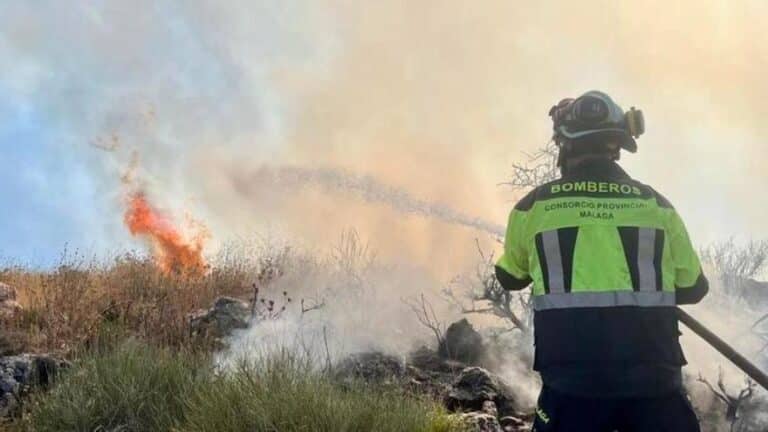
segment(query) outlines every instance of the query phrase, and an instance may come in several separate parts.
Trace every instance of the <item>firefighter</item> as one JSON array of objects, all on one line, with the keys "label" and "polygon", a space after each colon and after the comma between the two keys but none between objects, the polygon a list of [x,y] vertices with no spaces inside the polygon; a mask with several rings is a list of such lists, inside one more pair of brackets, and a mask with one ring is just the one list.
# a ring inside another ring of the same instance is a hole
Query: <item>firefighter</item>
[{"label": "firefighter", "polygon": [[542,377],[543,387],[539,397],[533,431],[612,432],[699,431],[698,421],[683,388],[681,368],[686,362],[680,345],[676,305],[697,303],[706,295],[709,285],[680,216],[670,202],[652,188],[631,178],[617,163],[622,149],[634,153],[637,149],[636,138],[645,131],[642,112],[633,108],[626,113],[606,93],[591,91],[575,99],[565,99],[550,109],[554,132],[553,139],[559,149],[560,178],[536,188],[516,204],[509,217],[503,253],[496,265],[496,277],[506,290],[520,290],[531,284],[534,319],[535,369]]}]

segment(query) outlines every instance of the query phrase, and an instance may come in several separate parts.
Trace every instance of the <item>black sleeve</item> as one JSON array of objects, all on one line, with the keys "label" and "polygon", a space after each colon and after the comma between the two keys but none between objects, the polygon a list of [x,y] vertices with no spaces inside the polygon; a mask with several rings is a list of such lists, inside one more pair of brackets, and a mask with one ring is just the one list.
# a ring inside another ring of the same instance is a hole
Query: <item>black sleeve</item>
[{"label": "black sleeve", "polygon": [[518,279],[509,273],[499,266],[495,266],[495,274],[497,279],[502,287],[506,290],[521,290],[528,286],[533,280],[529,277],[522,279]]},{"label": "black sleeve", "polygon": [[676,287],[676,304],[693,304],[697,303],[708,293],[709,287],[708,279],[701,273],[692,287]]}]

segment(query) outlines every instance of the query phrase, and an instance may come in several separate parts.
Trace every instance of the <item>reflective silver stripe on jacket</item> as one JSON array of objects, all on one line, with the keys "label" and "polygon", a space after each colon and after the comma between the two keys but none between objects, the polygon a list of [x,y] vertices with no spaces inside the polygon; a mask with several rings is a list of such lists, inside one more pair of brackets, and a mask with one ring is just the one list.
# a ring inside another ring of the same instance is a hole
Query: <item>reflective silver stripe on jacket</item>
[{"label": "reflective silver stripe on jacket", "polygon": [[543,310],[572,308],[629,306],[650,307],[675,306],[675,293],[662,291],[612,291],[608,292],[586,292],[554,293],[534,296],[533,300],[534,310]]},{"label": "reflective silver stripe on jacket", "polygon": [[654,263],[656,253],[655,249],[656,233],[656,229],[650,228],[640,228],[638,231],[638,246],[637,263],[639,283],[639,291],[656,291],[656,270]]},{"label": "reflective silver stripe on jacket", "polygon": [[547,263],[549,292],[552,293],[565,293],[564,282],[564,278],[562,260],[558,232],[557,230],[542,232],[542,240],[545,257]]}]

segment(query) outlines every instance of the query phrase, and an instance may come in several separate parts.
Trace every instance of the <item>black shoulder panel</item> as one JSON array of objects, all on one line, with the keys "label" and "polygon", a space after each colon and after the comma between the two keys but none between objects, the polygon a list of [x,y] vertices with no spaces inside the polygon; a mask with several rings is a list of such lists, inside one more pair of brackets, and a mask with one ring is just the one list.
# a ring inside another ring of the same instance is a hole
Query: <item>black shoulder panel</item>
[{"label": "black shoulder panel", "polygon": [[656,199],[657,203],[660,207],[665,208],[674,209],[674,207],[669,200],[657,191],[651,187],[649,185],[648,187],[653,193]]},{"label": "black shoulder panel", "polygon": [[515,205],[515,210],[522,211],[526,211],[530,210],[533,206],[536,200],[537,192],[540,188],[538,187],[532,190]]}]

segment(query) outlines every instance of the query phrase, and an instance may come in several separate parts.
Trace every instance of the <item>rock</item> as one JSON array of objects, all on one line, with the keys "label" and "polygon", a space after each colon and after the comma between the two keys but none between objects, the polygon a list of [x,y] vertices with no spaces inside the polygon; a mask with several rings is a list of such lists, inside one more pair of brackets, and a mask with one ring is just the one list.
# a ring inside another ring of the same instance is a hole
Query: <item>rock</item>
[{"label": "rock", "polygon": [[412,390],[428,395],[438,400],[444,400],[452,388],[452,384],[459,372],[468,366],[461,362],[440,357],[437,351],[423,346],[409,353],[407,364],[407,374],[411,378]]},{"label": "rock", "polygon": [[408,364],[424,371],[448,373],[456,374],[468,366],[467,364],[454,360],[447,359],[440,356],[439,353],[425,346],[423,346],[409,353],[408,360]]},{"label": "rock", "polygon": [[449,411],[482,411],[485,402],[490,401],[494,402],[500,414],[505,415],[514,413],[514,400],[512,392],[500,378],[484,369],[479,367],[470,367],[463,369],[452,385],[452,388],[445,399],[445,405]]},{"label": "rock", "polygon": [[490,400],[487,400],[482,403],[482,407],[481,411],[487,414],[491,415],[495,417],[498,417],[498,410],[496,406],[495,402],[494,402]]},{"label": "rock", "polygon": [[485,353],[485,347],[481,336],[465,318],[450,325],[446,331],[444,338],[439,347],[438,352],[442,358],[460,361],[469,365],[477,365],[483,357]]},{"label": "rock", "polygon": [[16,290],[14,288],[7,284],[0,282],[0,302],[2,302],[10,300],[15,301],[17,296]]},{"label": "rock", "polygon": [[513,416],[506,416],[499,419],[499,422],[504,432],[516,432],[529,431],[532,425],[517,417]]},{"label": "rock", "polygon": [[470,431],[475,432],[504,432],[498,420],[495,416],[482,412],[471,412],[462,414],[460,418],[466,425],[470,427]]},{"label": "rock", "polygon": [[250,307],[247,302],[237,299],[229,297],[219,297],[211,308],[207,310],[199,310],[188,315],[190,332],[193,336],[198,335],[220,339],[231,335],[234,330],[247,328],[251,317]]},{"label": "rock", "polygon": [[45,389],[51,385],[60,371],[70,365],[66,362],[47,355],[22,354],[14,356],[0,357],[0,418],[12,415],[19,409],[22,398],[33,388],[40,388]]},{"label": "rock", "polygon": [[417,368],[411,365],[406,365],[406,374],[408,379],[408,392],[420,394],[430,397],[431,399],[440,401],[444,400],[451,388],[451,383],[454,377],[454,374],[432,371],[425,371]]},{"label": "rock", "polygon": [[374,383],[390,383],[402,380],[406,375],[406,369],[402,361],[397,357],[374,351],[374,352],[357,353],[349,356],[337,364],[334,370],[334,376],[339,380],[345,382],[350,382],[356,380],[361,380]]}]

